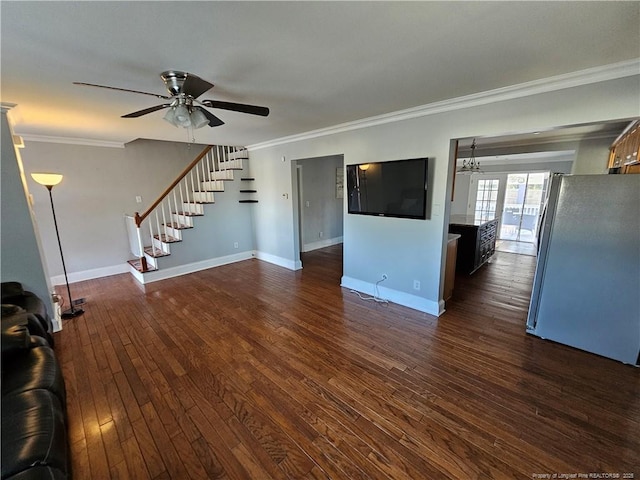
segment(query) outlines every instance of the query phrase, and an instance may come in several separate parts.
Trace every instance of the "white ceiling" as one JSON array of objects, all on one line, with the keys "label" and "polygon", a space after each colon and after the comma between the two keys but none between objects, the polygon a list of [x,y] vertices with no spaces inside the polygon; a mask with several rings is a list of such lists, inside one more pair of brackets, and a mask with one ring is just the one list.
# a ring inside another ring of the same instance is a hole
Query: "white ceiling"
[{"label": "white ceiling", "polygon": [[18,105],[11,111],[16,133],[27,136],[61,137],[125,143],[137,138],[188,141],[187,131],[164,123],[162,111],[136,119],[121,119],[121,115],[162,103],[150,96],[72,85],[77,81],[166,94],[158,73],[170,69],[189,71],[216,85],[201,97],[270,107],[271,115],[265,118],[221,110],[211,110],[225,122],[225,126],[195,130],[196,142],[249,145],[413,107],[580,70],[640,58],[640,2],[185,2],[1,2],[1,101]]}]

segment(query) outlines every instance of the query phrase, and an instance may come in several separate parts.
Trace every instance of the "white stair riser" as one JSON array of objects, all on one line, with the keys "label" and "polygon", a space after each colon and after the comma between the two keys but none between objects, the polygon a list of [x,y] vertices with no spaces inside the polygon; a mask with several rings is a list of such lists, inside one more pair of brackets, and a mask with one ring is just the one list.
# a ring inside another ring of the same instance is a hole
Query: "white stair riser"
[{"label": "white stair riser", "polygon": [[232,159],[228,160],[219,162],[219,170],[234,169],[242,169],[243,167],[243,160],[241,159]]},{"label": "white stair riser", "polygon": [[224,183],[223,181],[204,181],[202,182],[201,183],[201,187],[203,191],[212,192],[223,192],[225,188]]},{"label": "white stair riser", "polygon": [[175,238],[179,240],[182,240],[182,230],[179,230],[165,225],[164,229],[164,233],[169,236]]},{"label": "white stair riser", "polygon": [[241,159],[247,159],[249,158],[249,154],[248,150],[240,150],[233,152],[229,152],[227,156],[228,160]]},{"label": "white stair riser", "polygon": [[192,197],[194,201],[199,202],[214,203],[214,194],[211,192],[194,192]]},{"label": "white stair riser", "polygon": [[159,249],[168,254],[170,254],[170,248],[169,244],[162,242],[159,240],[153,237],[152,242],[152,246]]},{"label": "white stair riser", "polygon": [[178,223],[187,227],[193,227],[193,218],[188,216],[181,215],[174,213],[173,212],[172,217],[173,222],[174,222]]},{"label": "white stair riser", "polygon": [[182,209],[186,212],[190,212],[196,214],[202,215],[204,214],[204,210],[203,205],[191,203],[183,203]]},{"label": "white stair riser", "polygon": [[145,253],[144,256],[146,259],[147,264],[148,268],[152,268],[155,269],[158,267],[157,264],[157,259]]},{"label": "white stair riser", "polygon": [[219,170],[221,171],[217,171],[211,172],[211,178],[215,180],[232,180],[234,179],[233,170]]}]

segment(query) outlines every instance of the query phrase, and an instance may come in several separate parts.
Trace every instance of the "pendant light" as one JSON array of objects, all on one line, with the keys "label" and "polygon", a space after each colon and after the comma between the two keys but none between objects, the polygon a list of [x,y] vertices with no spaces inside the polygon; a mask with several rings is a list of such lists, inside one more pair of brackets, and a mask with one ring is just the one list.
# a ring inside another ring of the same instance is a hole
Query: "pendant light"
[{"label": "pendant light", "polygon": [[473,174],[482,173],[484,172],[480,169],[480,165],[475,156],[476,142],[474,138],[471,147],[471,154],[469,159],[463,159],[463,164],[457,171],[457,173],[462,174]]}]

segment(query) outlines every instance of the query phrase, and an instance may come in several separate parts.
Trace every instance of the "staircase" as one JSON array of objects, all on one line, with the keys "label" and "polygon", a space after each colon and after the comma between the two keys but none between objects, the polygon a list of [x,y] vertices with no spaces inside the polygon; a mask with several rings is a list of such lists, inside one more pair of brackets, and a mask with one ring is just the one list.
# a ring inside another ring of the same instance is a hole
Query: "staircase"
[{"label": "staircase", "polygon": [[[131,251],[135,258],[128,261],[131,272],[135,278],[144,283],[144,275],[159,270],[158,259],[171,255],[172,245],[182,241],[188,230],[193,229],[197,224],[196,218],[205,215],[205,205],[215,203],[214,194],[225,191],[225,183],[234,180],[234,171],[243,171],[243,161],[248,160],[248,151],[243,147],[209,145],[183,171],[146,211],[141,214],[137,212],[133,215],[125,215]],[[252,186],[253,178],[245,177],[240,180],[250,186],[240,191],[242,197],[239,203],[258,203],[252,196],[257,192]]]}]

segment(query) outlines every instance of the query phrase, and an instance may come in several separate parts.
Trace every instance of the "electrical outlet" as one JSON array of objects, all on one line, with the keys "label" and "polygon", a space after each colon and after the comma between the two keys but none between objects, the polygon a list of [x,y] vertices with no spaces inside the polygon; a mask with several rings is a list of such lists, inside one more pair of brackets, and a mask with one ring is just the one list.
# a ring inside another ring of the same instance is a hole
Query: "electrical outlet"
[{"label": "electrical outlet", "polygon": [[414,280],[413,285],[414,290],[418,290],[418,292],[421,288],[421,282],[418,280]]},{"label": "electrical outlet", "polygon": [[142,203],[142,198],[141,196],[137,196],[135,197],[136,203]]},{"label": "electrical outlet", "polygon": [[319,238],[323,238],[323,233],[321,230],[319,233]]},{"label": "electrical outlet", "polygon": [[383,280],[384,280],[388,279],[388,275],[387,274],[383,274],[381,275],[382,279]]},{"label": "electrical outlet", "polygon": [[237,249],[239,248],[239,244],[238,242],[234,242],[234,248]]}]

